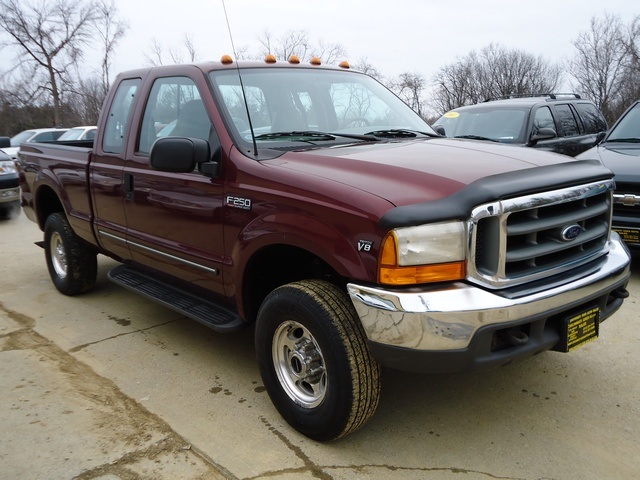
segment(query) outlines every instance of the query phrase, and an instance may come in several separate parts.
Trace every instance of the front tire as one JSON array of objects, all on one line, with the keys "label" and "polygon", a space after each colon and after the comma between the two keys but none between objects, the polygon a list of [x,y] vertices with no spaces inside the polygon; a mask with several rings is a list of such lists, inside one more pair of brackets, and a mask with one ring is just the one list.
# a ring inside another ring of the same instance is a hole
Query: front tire
[{"label": "front tire", "polygon": [[83,242],[76,236],[64,215],[60,213],[54,213],[47,218],[44,229],[44,245],[47,265],[51,279],[57,289],[62,293],[70,296],[89,291],[94,287],[97,275],[97,253]]},{"label": "front tire", "polygon": [[269,294],[260,308],[256,328],[256,350],[263,382],[272,401],[283,418],[295,429],[314,440],[329,441],[351,433],[366,423],[376,410],[380,395],[380,368],[369,352],[364,332],[354,308],[346,294],[333,284],[316,279],[288,284],[278,288]]}]

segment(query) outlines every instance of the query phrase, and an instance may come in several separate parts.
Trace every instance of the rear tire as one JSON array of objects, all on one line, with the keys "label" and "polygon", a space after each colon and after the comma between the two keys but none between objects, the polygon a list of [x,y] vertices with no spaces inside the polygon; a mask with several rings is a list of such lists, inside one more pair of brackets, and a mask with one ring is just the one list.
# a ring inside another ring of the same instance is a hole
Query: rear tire
[{"label": "rear tire", "polygon": [[71,296],[91,290],[95,284],[97,273],[97,253],[83,242],[72,230],[65,216],[60,213],[54,213],[48,217],[45,223],[44,232],[45,253],[47,265],[51,279],[57,289],[63,294]]},{"label": "rear tire", "polygon": [[260,308],[256,328],[256,350],[263,382],[272,401],[283,418],[295,429],[314,440],[329,441],[351,433],[366,423],[376,410],[380,395],[380,367],[370,354],[360,321],[347,295],[335,285],[320,280],[308,280],[289,284],[278,288],[269,294]]}]

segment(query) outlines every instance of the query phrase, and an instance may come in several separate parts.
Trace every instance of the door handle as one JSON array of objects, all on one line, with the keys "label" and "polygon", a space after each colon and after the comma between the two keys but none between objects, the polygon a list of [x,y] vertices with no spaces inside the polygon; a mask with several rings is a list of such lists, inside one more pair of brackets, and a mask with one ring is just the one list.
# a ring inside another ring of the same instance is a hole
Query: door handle
[{"label": "door handle", "polygon": [[133,200],[134,198],[134,191],[133,193],[134,184],[133,175],[129,173],[125,173],[124,176],[124,195],[125,199],[129,200]]}]

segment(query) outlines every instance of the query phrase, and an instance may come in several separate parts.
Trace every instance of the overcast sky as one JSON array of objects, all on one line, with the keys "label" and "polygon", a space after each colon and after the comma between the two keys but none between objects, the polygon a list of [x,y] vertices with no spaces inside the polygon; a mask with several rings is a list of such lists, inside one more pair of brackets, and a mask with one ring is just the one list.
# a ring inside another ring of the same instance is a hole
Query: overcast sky
[{"label": "overcast sky", "polygon": [[[313,43],[340,44],[347,50],[347,59],[353,63],[365,58],[385,76],[395,76],[407,72],[423,74],[428,81],[442,67],[474,50],[479,50],[493,42],[541,56],[551,61],[563,61],[574,54],[572,42],[580,32],[588,29],[591,17],[603,17],[605,13],[620,15],[625,22],[640,13],[639,0],[541,0],[524,2],[519,0],[398,0],[394,1],[366,0],[314,0],[225,0],[236,48],[247,47],[251,53],[259,49],[257,37],[267,29],[275,39],[290,30],[305,30]],[[152,37],[166,49],[182,45],[185,32],[193,39],[200,60],[218,60],[223,54],[232,52],[221,0],[116,0],[120,16],[128,22],[130,28],[118,48],[114,61],[114,72],[145,65],[145,53],[149,54]]]},{"label": "overcast sky", "polygon": [[[225,0],[236,49],[247,48],[250,53],[256,53],[260,49],[258,37],[268,30],[275,39],[290,31],[305,31],[312,43],[341,44],[347,52],[346,59],[353,63],[365,59],[385,77],[395,77],[403,73],[420,73],[429,82],[439,69],[474,50],[478,51],[491,43],[519,49],[554,62],[563,62],[575,53],[572,43],[581,31],[589,30],[591,17],[601,18],[607,13],[619,15],[625,23],[640,13],[640,3],[636,0],[539,0],[535,1],[471,0],[339,0]],[[153,38],[165,49],[184,50],[184,37],[187,33],[195,44],[198,60],[219,60],[222,54],[233,54],[223,10],[222,0],[116,0],[118,15],[128,23],[129,29],[117,48],[113,59],[112,74],[146,65]],[[99,72],[99,59],[95,54],[86,56],[84,64],[86,69]],[[0,55],[5,67],[11,55],[5,49]]]}]

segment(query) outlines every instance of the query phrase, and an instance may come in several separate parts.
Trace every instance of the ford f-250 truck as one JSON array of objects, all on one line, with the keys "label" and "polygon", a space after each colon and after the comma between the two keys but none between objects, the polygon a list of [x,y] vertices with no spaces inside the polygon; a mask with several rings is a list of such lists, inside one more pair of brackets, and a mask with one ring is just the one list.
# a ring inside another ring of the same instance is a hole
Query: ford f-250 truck
[{"label": "ford f-250 truck", "polygon": [[61,293],[74,296],[95,286],[97,253],[122,262],[109,275],[112,280],[222,332],[248,324],[255,325],[255,348],[264,385],[280,414],[296,429],[315,440],[333,440],[362,426],[373,414],[379,401],[381,366],[417,372],[453,372],[502,365],[551,349],[567,351],[597,337],[601,322],[618,310],[627,294],[630,255],[611,228],[612,173],[597,161],[582,161],[529,149],[440,137],[415,113],[373,78],[346,68],[296,62],[235,62],[225,56],[220,62],[142,69],[120,74],[105,101],[95,143],[68,145],[24,144],[19,159],[23,210],[43,230],[46,262],[53,282]]}]

